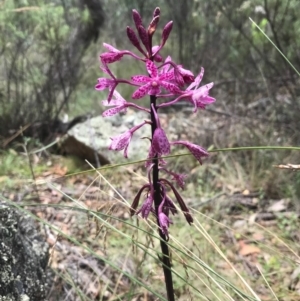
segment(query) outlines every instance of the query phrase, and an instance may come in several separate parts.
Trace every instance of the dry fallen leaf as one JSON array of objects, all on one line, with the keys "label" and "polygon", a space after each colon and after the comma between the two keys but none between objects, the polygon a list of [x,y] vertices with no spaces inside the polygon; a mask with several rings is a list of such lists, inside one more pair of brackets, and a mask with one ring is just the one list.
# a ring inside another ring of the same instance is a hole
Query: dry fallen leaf
[{"label": "dry fallen leaf", "polygon": [[67,168],[66,166],[56,165],[54,166],[49,170],[52,172],[52,173],[60,176],[64,176],[67,172]]},{"label": "dry fallen leaf", "polygon": [[258,232],[257,232],[252,235],[252,239],[253,239],[257,241],[263,241],[265,238],[263,234],[264,233]]},{"label": "dry fallen leaf", "polygon": [[287,209],[287,207],[285,203],[285,200],[283,199],[281,200],[276,202],[270,206],[268,207],[267,211],[270,212],[279,212],[283,211]]},{"label": "dry fallen leaf", "polygon": [[255,253],[260,253],[261,251],[258,247],[253,245],[247,244],[243,241],[239,241],[239,247],[240,245],[239,254],[243,256],[247,256]]}]

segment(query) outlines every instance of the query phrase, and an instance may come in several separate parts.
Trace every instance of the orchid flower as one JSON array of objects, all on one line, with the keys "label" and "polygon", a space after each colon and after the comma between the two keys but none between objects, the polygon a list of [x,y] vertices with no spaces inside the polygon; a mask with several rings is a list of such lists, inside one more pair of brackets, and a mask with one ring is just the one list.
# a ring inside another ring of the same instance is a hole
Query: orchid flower
[{"label": "orchid flower", "polygon": [[146,83],[133,93],[132,98],[135,99],[139,99],[145,96],[146,94],[151,95],[156,95],[160,93],[162,87],[172,93],[177,94],[181,92],[178,86],[170,82],[171,76],[167,73],[163,74],[159,74],[157,68],[153,62],[147,59],[146,66],[149,76],[141,75],[137,75],[130,77],[134,83]]}]

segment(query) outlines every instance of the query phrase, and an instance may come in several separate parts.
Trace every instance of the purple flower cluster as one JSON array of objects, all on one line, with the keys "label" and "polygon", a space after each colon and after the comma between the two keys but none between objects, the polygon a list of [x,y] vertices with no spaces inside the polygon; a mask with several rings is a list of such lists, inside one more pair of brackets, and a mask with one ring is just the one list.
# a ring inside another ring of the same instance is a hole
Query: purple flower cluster
[{"label": "purple flower cluster", "polygon": [[[148,28],[144,26],[140,15],[136,10],[132,11],[136,31],[127,26],[127,36],[132,44],[142,55],[137,55],[129,50],[119,50],[108,44],[103,45],[108,50],[100,55],[101,69],[107,76],[98,79],[95,89],[100,91],[105,89],[109,91],[107,100],[103,101],[103,105],[110,107],[103,114],[104,118],[124,111],[129,107],[147,112],[151,117],[151,121],[146,121],[113,138],[109,149],[117,151],[124,150],[124,156],[128,158],[128,147],[134,133],[143,126],[149,124],[153,130],[146,164],[149,182],[142,187],[137,194],[131,206],[131,215],[139,214],[146,219],[152,211],[156,216],[161,232],[168,238],[168,226],[172,223],[169,217],[170,213],[176,214],[177,210],[168,192],[172,192],[188,223],[193,223],[193,218],[179,193],[171,181],[176,182],[179,187],[183,190],[185,176],[168,170],[166,162],[161,156],[169,155],[172,147],[179,145],[186,147],[197,160],[202,164],[202,158],[208,156],[208,152],[200,146],[186,141],[169,141],[164,130],[161,126],[158,114],[158,109],[163,107],[170,106],[181,100],[192,104],[195,112],[199,109],[205,109],[206,105],[213,103],[215,99],[208,94],[214,83],[200,86],[204,73],[204,69],[200,68],[200,73],[195,77],[191,70],[184,69],[182,65],[177,65],[169,55],[164,61],[160,53],[168,38],[173,26],[173,21],[168,22],[163,29],[160,44],[152,47],[152,38],[156,30],[160,15],[160,9],[156,8]],[[129,56],[139,61],[145,65],[147,75],[133,75],[130,80],[117,78],[110,69],[108,65],[121,60],[125,56]],[[127,84],[137,88],[132,95],[132,100],[139,100],[148,94],[150,97],[150,107],[146,108],[124,99],[115,89],[120,84]],[[140,199],[143,193],[145,194],[143,205],[138,209]],[[158,176],[158,172],[164,173],[166,177],[171,176],[171,180]]]}]

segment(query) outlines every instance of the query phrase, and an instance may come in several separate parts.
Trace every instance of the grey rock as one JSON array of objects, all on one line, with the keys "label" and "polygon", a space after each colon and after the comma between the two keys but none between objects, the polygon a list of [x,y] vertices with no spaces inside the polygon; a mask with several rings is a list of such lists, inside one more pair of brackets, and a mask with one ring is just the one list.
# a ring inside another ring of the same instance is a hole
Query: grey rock
[{"label": "grey rock", "polygon": [[38,301],[45,300],[47,289],[45,272],[48,261],[48,244],[44,242],[43,238],[38,232],[33,221],[30,217],[18,214],[15,210],[5,205],[0,205],[0,301],[4,300],[11,301],[25,301],[23,300]]},{"label": "grey rock", "polygon": [[[141,123],[150,117],[148,114],[140,111],[135,111],[128,109],[126,114],[120,114],[110,117],[105,117],[99,116],[89,119],[83,123],[78,124],[69,130],[67,135],[64,140],[62,146],[63,150],[68,154],[75,155],[87,160],[90,162],[95,162],[95,151],[101,164],[125,162],[126,160],[123,155],[123,151],[119,151],[117,152],[108,150],[111,142],[110,137],[116,136],[125,132],[129,129]],[[150,125],[145,125],[137,131],[134,134],[129,147],[128,154],[129,160],[137,160],[144,159],[147,157],[149,146],[149,139],[140,139],[151,136],[151,129]]]}]

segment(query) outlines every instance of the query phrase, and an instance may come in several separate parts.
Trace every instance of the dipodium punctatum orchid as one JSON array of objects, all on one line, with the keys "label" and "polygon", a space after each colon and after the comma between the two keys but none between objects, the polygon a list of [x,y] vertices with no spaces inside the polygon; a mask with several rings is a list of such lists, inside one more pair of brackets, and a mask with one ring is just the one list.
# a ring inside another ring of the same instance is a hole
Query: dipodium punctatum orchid
[{"label": "dipodium punctatum orchid", "polygon": [[[163,63],[160,53],[168,38],[172,28],[172,20],[164,27],[160,45],[152,46],[152,38],[159,20],[160,11],[157,7],[154,14],[155,15],[147,29],[143,25],[142,19],[139,13],[133,9],[133,19],[137,30],[137,34],[133,29],[127,26],[127,35],[132,44],[142,55],[141,57],[128,50],[119,50],[108,44],[104,43],[104,47],[109,51],[100,55],[101,69],[111,78],[99,78],[95,88],[97,90],[109,89],[109,98],[103,101],[103,105],[113,107],[103,112],[104,117],[112,116],[120,112],[125,112],[129,106],[138,110],[142,110],[149,113],[151,118],[151,122],[146,121],[139,125],[116,137],[111,138],[112,140],[110,147],[111,150],[124,150],[124,155],[127,159],[127,152],[133,133],[146,124],[151,124],[152,128],[152,135],[148,158],[149,164],[145,165],[151,170],[162,170],[173,177],[170,179],[176,181],[180,188],[184,189],[184,176],[180,175],[168,170],[165,165],[167,163],[159,157],[170,154],[171,146],[180,145],[185,146],[198,161],[202,164],[202,158],[208,156],[208,152],[202,147],[186,141],[169,141],[165,132],[160,123],[158,113],[158,109],[163,107],[170,106],[180,100],[185,100],[193,104],[196,112],[197,108],[205,109],[205,106],[215,101],[214,97],[209,96],[209,92],[213,85],[212,83],[199,87],[204,74],[204,69],[200,68],[200,73],[195,77],[190,70],[184,69],[182,65],[178,65],[168,56]],[[143,75],[133,75],[130,80],[122,79],[117,79],[113,74],[108,65],[121,60],[126,55],[142,62],[145,66],[147,74]],[[148,191],[145,203],[141,207],[151,208],[159,220],[159,209],[162,202],[169,204],[170,202],[166,192],[168,186],[162,180],[158,183],[149,184],[152,188]],[[142,98],[147,95],[150,95],[150,107],[146,108],[125,100],[115,89],[120,82],[137,87],[136,91],[132,95],[132,100],[137,100]],[[142,216],[147,217],[151,210],[143,210],[131,210],[132,214],[142,213]],[[173,97],[173,100],[164,103],[165,98]],[[170,223],[164,223],[164,233],[166,233],[166,228]],[[190,85],[185,89],[181,88],[186,84]],[[186,210],[184,214],[188,213],[188,208],[184,206]],[[156,180],[160,180],[157,175]],[[192,218],[190,215],[190,222]]]},{"label": "dipodium punctatum orchid", "polygon": [[[175,205],[170,196],[171,192],[189,224],[193,223],[193,218],[179,192],[172,183],[173,180],[182,190],[184,186],[185,175],[177,174],[167,168],[167,163],[161,156],[170,154],[172,147],[180,145],[185,146],[202,165],[202,158],[208,156],[208,152],[202,147],[187,141],[170,141],[160,123],[158,112],[159,108],[170,106],[181,100],[193,104],[195,113],[198,108],[203,109],[216,100],[208,94],[213,86],[213,82],[200,87],[204,73],[204,69],[200,68],[200,73],[195,77],[192,71],[186,69],[172,61],[169,55],[164,61],[161,52],[171,32],[173,25],[172,21],[168,22],[163,29],[160,45],[152,46],[152,39],[157,27],[160,16],[160,8],[155,8],[149,27],[144,27],[141,16],[136,10],[132,11],[133,20],[137,31],[128,26],[126,30],[127,36],[132,45],[141,53],[138,55],[128,50],[119,50],[105,42],[104,47],[107,51],[100,55],[101,70],[105,73],[105,77],[99,78],[95,90],[108,90],[108,98],[103,101],[103,105],[112,107],[104,112],[103,116],[108,117],[124,111],[129,107],[149,113],[150,121],[146,121],[122,134],[111,138],[112,142],[109,149],[117,151],[124,150],[124,155],[127,159],[129,146],[133,133],[146,124],[151,125],[152,137],[149,137],[150,143],[146,165],[149,182],[140,189],[133,202],[130,211],[131,215],[138,214],[147,219],[151,212],[155,215],[159,231],[163,256],[162,260],[165,277],[171,277],[171,269],[164,266],[170,267],[168,248],[165,242],[169,239],[169,227],[172,222],[169,215],[178,213]],[[141,75],[132,75],[130,79],[117,78],[108,66],[121,60],[126,56],[139,61],[144,65],[146,73]],[[116,90],[118,84],[126,84],[135,87],[131,99],[138,100],[148,95],[150,96],[149,107],[146,108],[125,100]],[[173,288],[169,288],[166,280],[168,296],[168,300],[174,300],[172,293]],[[170,180],[158,176],[161,171],[167,178],[171,176]],[[141,198],[145,199],[139,208],[139,203]],[[144,192],[146,197],[141,197]]]}]

